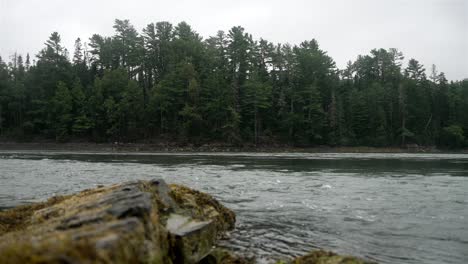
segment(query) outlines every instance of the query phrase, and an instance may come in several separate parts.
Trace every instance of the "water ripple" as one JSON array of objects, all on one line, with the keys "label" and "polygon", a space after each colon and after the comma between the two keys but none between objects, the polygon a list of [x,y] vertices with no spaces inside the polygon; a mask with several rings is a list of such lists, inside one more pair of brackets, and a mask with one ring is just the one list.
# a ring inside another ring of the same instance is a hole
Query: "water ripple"
[{"label": "water ripple", "polygon": [[150,154],[47,152],[1,152],[0,157],[0,210],[13,206],[45,199],[53,195],[73,193],[83,189],[130,180],[160,177],[171,183],[184,184],[211,194],[236,212],[238,221],[236,230],[232,232],[230,240],[220,242],[234,249],[258,255],[264,260],[273,254],[292,257],[316,248],[324,248],[347,254],[352,254],[383,263],[468,263],[468,257],[468,166],[468,154],[323,154],[297,153],[291,154],[263,153],[259,154],[239,153]]}]

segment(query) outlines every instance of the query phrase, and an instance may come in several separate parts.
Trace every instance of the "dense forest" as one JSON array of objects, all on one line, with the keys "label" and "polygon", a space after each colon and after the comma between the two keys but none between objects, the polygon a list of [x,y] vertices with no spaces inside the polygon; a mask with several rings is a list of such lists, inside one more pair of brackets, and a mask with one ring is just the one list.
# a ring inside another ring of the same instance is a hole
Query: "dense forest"
[{"label": "dense forest", "polygon": [[349,63],[345,69],[338,69],[333,60],[318,44],[315,39],[304,41],[298,45],[274,44],[263,39],[256,40],[240,26],[234,27],[226,33],[221,31],[205,40],[184,21],[176,25],[166,22],[150,23],[139,33],[128,20],[115,20],[113,36],[93,35],[86,44],[77,38],[72,54],[65,49],[57,32],[52,33],[45,46],[36,56],[13,54],[7,61],[0,59],[0,133],[3,138],[20,140],[53,139],[58,141],[83,140],[98,142],[171,142],[201,144],[217,142],[236,145],[249,144],[261,145],[286,144],[293,146],[403,146],[416,144],[428,146],[463,147],[467,145],[465,138],[468,128],[468,81],[448,82],[443,73],[438,73],[436,67],[432,66],[427,77],[425,68],[416,59],[404,60],[403,54],[396,49],[375,49]]}]

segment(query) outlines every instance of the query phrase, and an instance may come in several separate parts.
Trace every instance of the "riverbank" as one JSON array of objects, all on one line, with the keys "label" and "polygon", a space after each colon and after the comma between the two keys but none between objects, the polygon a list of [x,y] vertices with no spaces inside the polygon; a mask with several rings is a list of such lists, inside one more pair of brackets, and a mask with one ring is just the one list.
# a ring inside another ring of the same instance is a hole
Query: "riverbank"
[{"label": "riverbank", "polygon": [[86,143],[82,142],[66,143],[61,143],[43,141],[39,142],[18,143],[16,142],[0,142],[0,150],[14,151],[27,150],[73,151],[102,152],[262,152],[297,153],[468,153],[468,149],[458,150],[442,150],[432,146],[430,147],[416,146],[414,145],[403,148],[395,147],[331,147],[327,146],[311,147],[293,147],[285,145],[262,146],[246,145],[240,147],[223,144],[212,144],[196,145],[190,144],[162,143],[157,144],[153,143]]}]

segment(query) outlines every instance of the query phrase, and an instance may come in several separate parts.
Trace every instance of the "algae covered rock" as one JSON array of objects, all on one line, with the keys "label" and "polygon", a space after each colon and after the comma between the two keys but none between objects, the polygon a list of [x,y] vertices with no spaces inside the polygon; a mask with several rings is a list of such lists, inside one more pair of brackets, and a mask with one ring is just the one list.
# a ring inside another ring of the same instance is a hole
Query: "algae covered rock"
[{"label": "algae covered rock", "polygon": [[297,258],[293,260],[292,264],[370,264],[374,263],[354,257],[350,256],[344,256],[336,254],[332,252],[321,250],[317,250],[319,251],[314,251],[306,255]]},{"label": "algae covered rock", "polygon": [[213,250],[208,257],[203,260],[211,260],[204,263],[206,263],[229,264],[252,264],[256,263],[256,261],[255,257],[246,257],[248,256],[234,254],[234,253],[225,249],[220,248],[216,248],[218,249]]},{"label": "algae covered rock", "polygon": [[171,185],[172,194],[176,202],[184,209],[190,211],[193,217],[198,218],[204,218],[208,216],[215,224],[218,230],[230,230],[234,228],[235,223],[236,219],[235,214],[209,195],[180,185]]},{"label": "algae covered rock", "polygon": [[55,198],[43,203],[20,207],[2,212],[0,212],[0,258],[2,263],[196,263],[210,254],[217,237],[234,227],[235,218],[233,213],[208,195],[176,185],[167,186],[161,179],[151,181],[137,181],[89,190],[73,195]]}]

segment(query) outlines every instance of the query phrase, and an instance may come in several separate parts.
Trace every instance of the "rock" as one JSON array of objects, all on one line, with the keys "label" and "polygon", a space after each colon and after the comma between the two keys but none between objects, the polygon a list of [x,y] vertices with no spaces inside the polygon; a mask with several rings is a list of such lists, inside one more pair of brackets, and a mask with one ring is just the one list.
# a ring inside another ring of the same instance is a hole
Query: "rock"
[{"label": "rock", "polygon": [[176,251],[174,253],[174,263],[192,263],[200,261],[208,255],[211,251],[216,239],[216,227],[213,221],[198,221],[188,217],[176,214],[172,214],[167,221],[166,227],[169,232],[174,235],[174,242]]},{"label": "rock", "polygon": [[171,214],[168,219],[166,225],[167,230],[173,234],[182,237],[190,236],[193,233],[199,232],[200,230],[204,230],[208,229],[213,225],[213,221],[200,221],[194,220],[189,217],[176,214]]},{"label": "rock", "polygon": [[256,263],[256,261],[255,257],[250,257],[237,255],[227,250],[221,248],[217,248],[212,251],[209,256],[203,259],[203,264],[214,264],[212,263],[221,264],[252,264]]},{"label": "rock", "polygon": [[370,264],[374,263],[354,257],[350,256],[343,256],[330,252],[322,250],[318,250],[310,253],[304,256],[296,258],[291,262],[294,264]]},{"label": "rock", "polygon": [[218,236],[233,228],[235,219],[234,213],[220,204],[209,195],[176,185],[169,186],[163,180],[137,181],[84,191],[75,195],[54,198],[46,202],[17,208],[0,212],[0,263],[174,263],[197,263],[210,254]]},{"label": "rock", "polygon": [[[234,228],[236,219],[235,214],[209,195],[180,185],[170,185],[172,196],[178,205],[184,210],[190,211],[193,218],[198,219],[202,219],[207,217],[213,220],[217,230],[230,230]],[[217,234],[220,235],[225,233],[223,232]]]},{"label": "rock", "polygon": [[179,207],[172,197],[170,196],[171,191],[168,185],[162,180],[154,179],[156,180],[151,180],[150,183],[153,187],[155,187],[161,202],[164,207],[164,208],[169,210],[171,209],[175,210],[179,209]]}]

